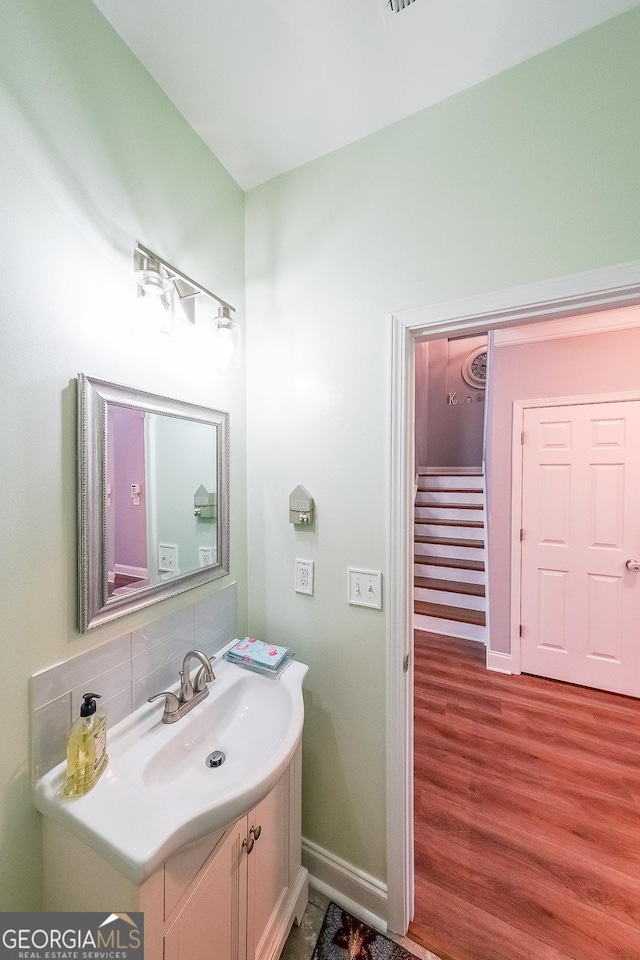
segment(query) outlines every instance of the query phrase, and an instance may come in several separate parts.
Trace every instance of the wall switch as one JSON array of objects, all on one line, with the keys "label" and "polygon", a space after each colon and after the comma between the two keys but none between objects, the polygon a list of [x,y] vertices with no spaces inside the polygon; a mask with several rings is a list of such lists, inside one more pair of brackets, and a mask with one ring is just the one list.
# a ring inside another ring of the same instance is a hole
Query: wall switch
[{"label": "wall switch", "polygon": [[314,562],[305,560],[296,559],[295,564],[295,590],[296,592],[312,596],[314,591]]},{"label": "wall switch", "polygon": [[199,566],[204,567],[213,564],[214,560],[213,561],[214,554],[213,547],[207,546],[199,546]]},{"label": "wall switch", "polygon": [[160,572],[165,572],[174,574],[178,572],[178,545],[158,544],[158,568]]},{"label": "wall switch", "polygon": [[381,571],[370,571],[353,568],[348,568],[348,603],[354,605],[361,605],[381,610],[382,604],[381,580],[382,576]]}]

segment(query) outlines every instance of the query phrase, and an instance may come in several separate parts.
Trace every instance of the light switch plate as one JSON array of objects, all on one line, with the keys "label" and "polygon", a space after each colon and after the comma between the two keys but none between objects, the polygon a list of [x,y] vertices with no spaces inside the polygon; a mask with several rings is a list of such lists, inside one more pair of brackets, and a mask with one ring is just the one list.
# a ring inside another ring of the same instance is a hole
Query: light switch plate
[{"label": "light switch plate", "polygon": [[295,564],[295,592],[312,596],[314,589],[314,562],[306,560],[296,559]]},{"label": "light switch plate", "polygon": [[358,605],[381,609],[382,605],[382,575],[380,571],[371,571],[354,568],[348,568],[348,604]]},{"label": "light switch plate", "polygon": [[164,572],[177,573],[178,569],[178,549],[177,545],[167,544],[158,544],[158,568],[160,572]]}]

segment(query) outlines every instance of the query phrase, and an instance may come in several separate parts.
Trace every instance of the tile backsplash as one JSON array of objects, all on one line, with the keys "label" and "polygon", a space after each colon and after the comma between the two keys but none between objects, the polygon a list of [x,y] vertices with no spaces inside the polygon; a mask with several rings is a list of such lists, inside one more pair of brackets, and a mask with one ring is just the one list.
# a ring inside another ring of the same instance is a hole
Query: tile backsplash
[{"label": "tile backsplash", "polygon": [[184,654],[195,647],[210,657],[237,635],[237,586],[232,583],[208,598],[183,608],[83,654],[40,671],[32,676],[30,682],[31,708],[31,777],[36,780],[65,758],[67,734],[74,719],[78,717],[83,692],[100,693],[99,709],[107,714],[108,726],[112,726],[144,703],[149,697],[176,683]]}]

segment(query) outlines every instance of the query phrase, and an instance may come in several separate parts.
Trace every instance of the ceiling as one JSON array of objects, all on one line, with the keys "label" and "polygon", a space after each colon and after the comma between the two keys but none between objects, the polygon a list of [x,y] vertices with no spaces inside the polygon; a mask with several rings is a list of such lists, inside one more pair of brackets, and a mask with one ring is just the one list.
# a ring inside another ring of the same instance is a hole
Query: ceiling
[{"label": "ceiling", "polygon": [[640,4],[640,0],[416,0],[396,14],[380,0],[163,0],[93,0],[163,90],[241,186],[246,190],[283,172],[347,144],[448,97]]}]

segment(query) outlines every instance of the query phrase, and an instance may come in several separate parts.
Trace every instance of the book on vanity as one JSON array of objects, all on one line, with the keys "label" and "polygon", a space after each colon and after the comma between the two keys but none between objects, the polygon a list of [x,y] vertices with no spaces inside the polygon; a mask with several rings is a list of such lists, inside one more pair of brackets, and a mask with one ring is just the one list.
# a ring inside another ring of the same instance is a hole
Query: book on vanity
[{"label": "book on vanity", "polygon": [[264,675],[279,676],[293,658],[293,654],[290,648],[264,642],[253,637],[246,637],[240,640],[223,655],[223,659]]}]

